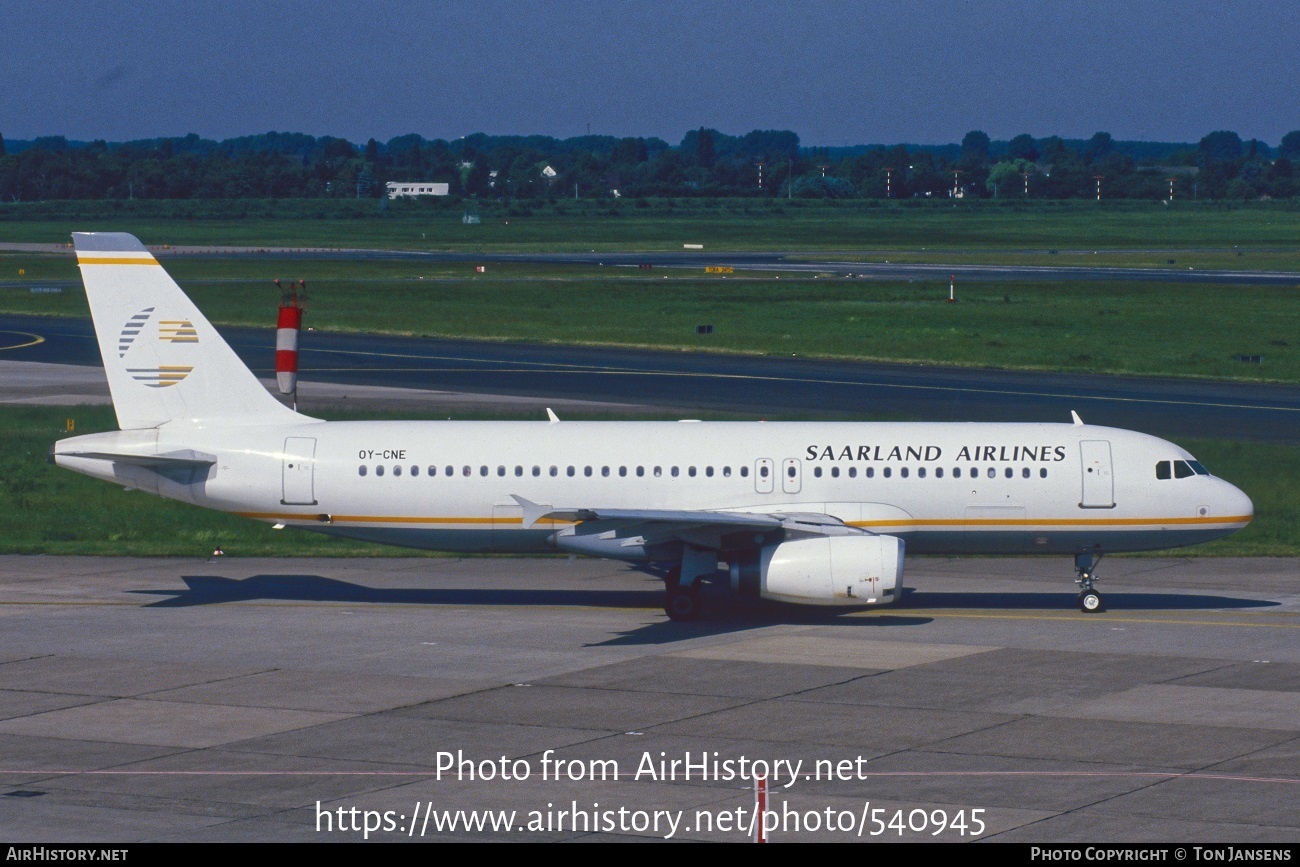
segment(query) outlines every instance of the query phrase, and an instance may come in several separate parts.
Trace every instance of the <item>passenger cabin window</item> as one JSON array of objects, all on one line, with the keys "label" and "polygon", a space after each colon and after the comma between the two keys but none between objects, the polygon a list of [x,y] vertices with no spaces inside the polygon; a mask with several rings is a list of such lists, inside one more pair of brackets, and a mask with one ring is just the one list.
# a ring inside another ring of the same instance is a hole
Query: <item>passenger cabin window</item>
[{"label": "passenger cabin window", "polygon": [[1009,479],[1013,477],[1013,470],[1011,467],[1007,467],[1004,472],[1004,476]]},{"label": "passenger cabin window", "polygon": [[399,478],[402,474],[402,469],[400,465],[395,465],[393,468],[393,475]]},{"label": "passenger cabin window", "polygon": [[488,466],[484,465],[481,465],[480,470],[480,476],[484,477],[488,476],[489,470]]},{"label": "passenger cabin window", "polygon": [[500,477],[504,477],[506,474],[506,467],[503,465],[499,465],[497,469],[497,475]]},{"label": "passenger cabin window", "polygon": [[749,474],[749,470],[748,466],[742,466],[739,470],[740,476],[743,478],[747,478]]},{"label": "passenger cabin window", "polygon": [[610,468],[607,466],[602,466],[601,473],[602,477],[608,477],[610,474]]},{"label": "passenger cabin window", "polygon": [[366,465],[360,465],[358,470],[359,476],[364,477],[367,475],[367,469]]},{"label": "passenger cabin window", "polygon": [[430,465],[427,470],[427,474],[429,477],[433,477],[437,475],[437,467],[433,465]]},{"label": "passenger cabin window", "polygon": [[731,469],[728,465],[722,468],[722,473],[723,477],[729,478],[731,475]]},{"label": "passenger cabin window", "polygon": [[679,476],[679,469],[676,465],[671,468],[671,476],[675,478]]},{"label": "passenger cabin window", "polygon": [[917,473],[919,478],[925,478],[927,473],[926,467],[919,467]]},{"label": "passenger cabin window", "polygon": [[539,477],[541,474],[541,467],[535,464],[532,469],[532,475],[535,477]]},{"label": "passenger cabin window", "polygon": [[838,478],[840,474],[839,467],[832,467],[831,474],[832,478]]},{"label": "passenger cabin window", "polygon": [[516,477],[522,477],[524,473],[524,468],[518,464],[515,468],[514,473]]},{"label": "passenger cabin window", "polygon": [[570,465],[566,467],[566,474],[569,478],[575,476],[576,471],[574,466]]},{"label": "passenger cabin window", "polygon": [[[813,473],[816,478],[822,478],[822,467],[815,467]],[[791,467],[788,472],[789,476],[793,479],[795,471],[793,467]]]},{"label": "passenger cabin window", "polygon": [[883,474],[884,478],[890,478],[892,475],[892,468],[888,467],[884,467]]},{"label": "passenger cabin window", "polygon": [[556,477],[558,474],[558,467],[553,465],[549,468],[549,475],[552,477]]},{"label": "passenger cabin window", "polygon": [[848,470],[848,474],[849,478],[856,478],[857,474],[857,467],[850,467]]},{"label": "passenger cabin window", "polygon": [[644,467],[639,465],[636,469],[636,473],[637,477],[644,477]]},{"label": "passenger cabin window", "polygon": [[955,467],[953,470],[953,478],[962,478],[962,471],[960,467]]},{"label": "passenger cabin window", "polygon": [[619,477],[626,477],[627,473],[627,466],[619,466]]},{"label": "passenger cabin window", "polygon": [[381,465],[377,465],[375,471],[376,476],[382,477],[384,474],[384,467]]},{"label": "passenger cabin window", "polygon": [[936,467],[935,472],[936,478],[944,478],[944,469],[941,467]]},{"label": "passenger cabin window", "polygon": [[868,467],[865,471],[865,478],[874,478],[875,472],[874,467]]}]

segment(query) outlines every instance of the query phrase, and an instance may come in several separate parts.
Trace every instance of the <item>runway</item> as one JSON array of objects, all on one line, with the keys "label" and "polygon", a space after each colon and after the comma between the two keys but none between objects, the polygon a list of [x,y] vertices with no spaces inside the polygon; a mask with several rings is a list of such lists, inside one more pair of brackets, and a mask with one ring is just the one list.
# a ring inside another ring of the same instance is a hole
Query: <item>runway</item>
[{"label": "runway", "polygon": [[[1074,611],[1068,559],[921,559],[908,562],[909,594],[898,608],[845,614],[735,602],[709,588],[710,621],[675,625],[661,614],[659,581],[615,563],[565,559],[200,560],[0,557],[0,837],[17,842],[456,840],[744,840],[750,780],[718,773],[645,773],[670,760],[763,761],[771,771],[772,840],[986,840],[1046,843],[1293,843],[1300,835],[1300,564],[1293,560],[1114,559],[1102,571],[1110,612],[1091,616]],[[457,810],[466,821],[502,820],[498,828],[446,827]],[[458,779],[453,764],[459,758],[476,779]]]},{"label": "runway", "polygon": [[[181,245],[151,248],[158,257],[199,256],[206,258],[255,258],[285,260],[401,261],[431,263],[507,263],[541,265],[591,265],[617,267],[701,268],[719,265],[745,271],[833,274],[871,280],[947,279],[951,275],[963,281],[1083,281],[1197,283],[1229,285],[1300,285],[1300,272],[1239,269],[1198,269],[1182,266],[1144,268],[1111,266],[999,265],[951,263],[900,263],[855,261],[855,257],[889,255],[889,251],[785,252],[738,252],[721,250],[549,252],[545,253],[467,252],[333,248],[297,248]],[[0,252],[34,252],[72,255],[67,244],[0,243]],[[1064,253],[1085,253],[1098,251],[1068,250]],[[1179,251],[1171,250],[1170,255],[1176,260]]]},{"label": "runway", "polygon": [[[675,411],[807,418],[960,421],[1066,422],[1075,410],[1089,423],[1139,430],[1167,438],[1208,438],[1300,443],[1300,387],[1150,378],[1138,378],[824,361],[795,358],[540,345],[341,334],[314,331],[302,335],[300,376],[304,382],[433,390],[504,396],[536,402],[581,401]],[[90,321],[23,316],[0,316],[0,361],[29,361],[99,367],[101,363]],[[274,370],[274,330],[223,327],[222,333],[245,362],[261,376]]]}]

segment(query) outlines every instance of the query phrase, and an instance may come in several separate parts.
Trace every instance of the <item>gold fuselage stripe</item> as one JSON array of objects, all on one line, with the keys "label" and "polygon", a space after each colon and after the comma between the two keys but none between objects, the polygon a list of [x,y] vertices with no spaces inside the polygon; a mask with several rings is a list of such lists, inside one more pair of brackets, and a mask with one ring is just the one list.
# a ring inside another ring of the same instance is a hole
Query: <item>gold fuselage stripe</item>
[{"label": "gold fuselage stripe", "polygon": [[[1200,517],[1037,519],[916,519],[845,522],[848,526],[868,528],[971,527],[997,527],[1036,528],[1186,525],[1203,525],[1248,524],[1253,516]],[[331,523],[432,524],[460,524],[515,525],[522,524],[521,517],[425,516],[396,516],[330,515]],[[315,513],[241,512],[233,514],[255,519],[283,521],[315,521]],[[538,524],[570,524],[575,522],[541,519]]]}]

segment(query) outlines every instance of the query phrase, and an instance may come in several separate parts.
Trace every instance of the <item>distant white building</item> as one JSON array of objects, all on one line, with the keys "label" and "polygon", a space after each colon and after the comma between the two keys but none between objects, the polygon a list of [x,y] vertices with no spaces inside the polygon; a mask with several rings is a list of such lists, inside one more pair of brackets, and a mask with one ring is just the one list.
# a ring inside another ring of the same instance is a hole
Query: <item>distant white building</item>
[{"label": "distant white building", "polygon": [[417,182],[390,182],[386,184],[388,198],[393,199],[404,196],[449,196],[449,183]]}]

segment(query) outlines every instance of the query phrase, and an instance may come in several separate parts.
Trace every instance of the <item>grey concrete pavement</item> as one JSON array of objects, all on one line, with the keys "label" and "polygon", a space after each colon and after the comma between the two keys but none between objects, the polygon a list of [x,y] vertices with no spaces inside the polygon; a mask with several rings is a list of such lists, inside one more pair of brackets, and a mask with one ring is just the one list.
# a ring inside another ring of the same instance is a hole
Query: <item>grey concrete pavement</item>
[{"label": "grey concrete pavement", "polygon": [[[416,809],[515,811],[510,830],[436,830],[438,814],[413,834],[426,839],[661,839],[669,830],[556,816],[560,809],[679,817],[674,839],[744,839],[717,824],[753,802],[745,779],[651,774],[660,759],[765,760],[775,772],[769,807],[824,822],[815,830],[774,830],[773,840],[858,839],[855,833],[826,829],[825,813],[859,818],[867,801],[884,816],[980,817],[983,839],[1046,842],[1295,842],[1300,825],[1300,561],[1279,559],[1111,558],[1101,573],[1110,611],[1090,616],[1074,610],[1070,562],[1056,559],[915,559],[907,565],[909,593],[899,607],[847,613],[735,601],[717,586],[706,589],[710,619],[690,625],[665,620],[658,580],[617,563],[555,558],[405,558],[354,560],[68,558],[0,556],[0,835],[11,841],[296,840],[357,839],[362,833],[338,830],[338,808],[392,812],[393,827],[370,837],[405,841]],[[437,778],[438,754],[459,752],[474,763],[475,779]],[[971,839],[968,834],[906,831],[902,840]],[[541,779],[547,758],[565,762],[562,778]],[[530,778],[501,780],[501,757]],[[861,771],[828,778],[818,760]],[[318,801],[332,829],[318,831]]]}]

